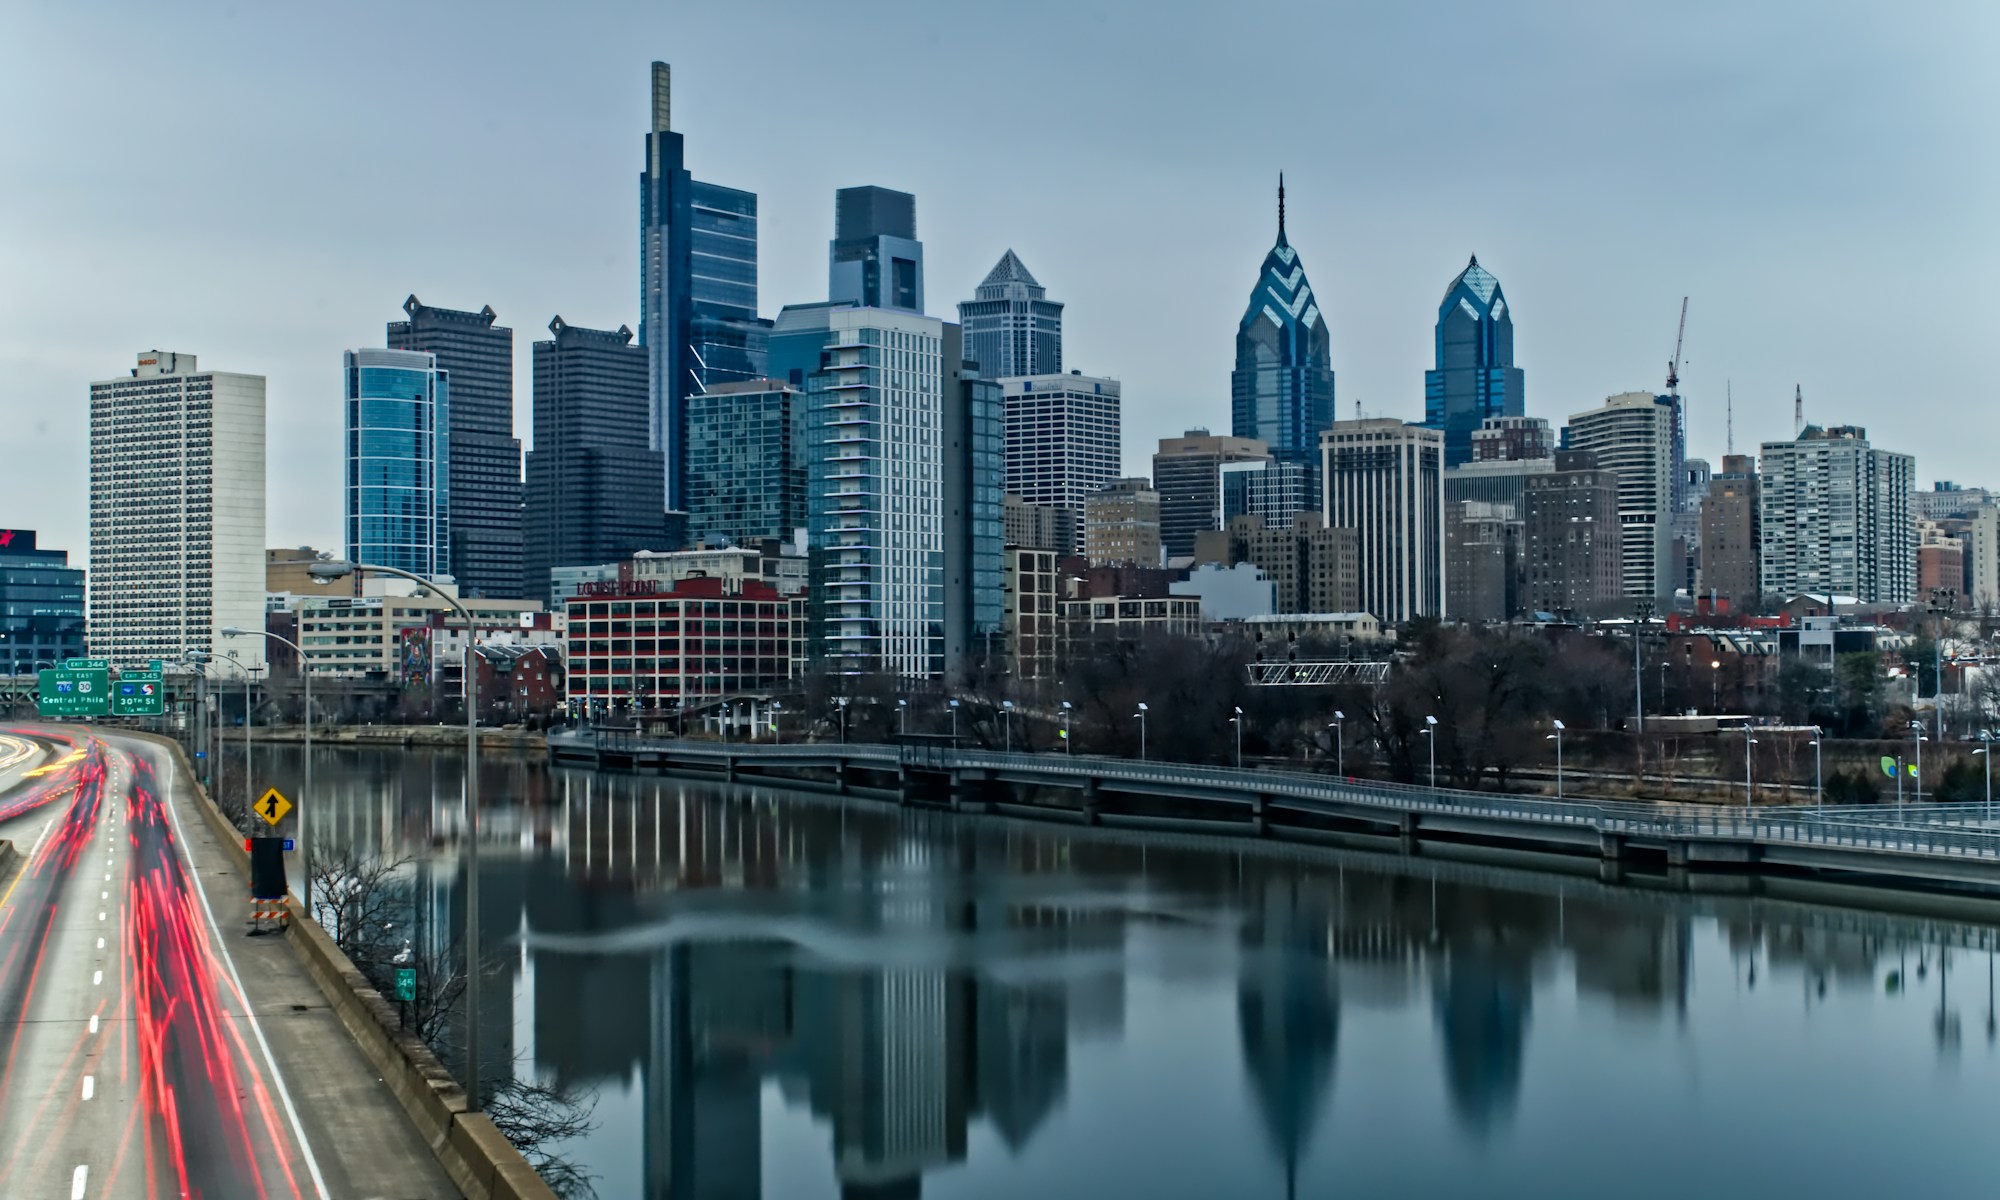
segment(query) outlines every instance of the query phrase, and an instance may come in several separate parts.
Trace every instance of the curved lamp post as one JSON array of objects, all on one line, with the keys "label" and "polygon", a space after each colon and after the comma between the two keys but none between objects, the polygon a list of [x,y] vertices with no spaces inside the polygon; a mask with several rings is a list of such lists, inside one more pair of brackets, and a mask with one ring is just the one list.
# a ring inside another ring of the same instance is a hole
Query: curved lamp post
[{"label": "curved lamp post", "polygon": [[226,626],[220,632],[224,638],[255,636],[259,633],[292,649],[297,655],[304,686],[305,731],[304,736],[304,773],[303,790],[297,805],[297,838],[300,857],[301,895],[308,918],[316,920],[312,899],[311,852],[308,796],[313,796],[312,711],[310,665],[305,651],[297,642],[270,631],[253,631]]},{"label": "curved lamp post", "polygon": [[479,803],[478,799],[476,629],[471,615],[458,599],[417,574],[394,568],[335,559],[309,563],[308,574],[322,585],[357,573],[391,575],[416,584],[447,602],[464,621],[467,634],[464,670],[466,714],[466,775],[465,798],[467,841],[465,1042],[467,1104],[470,1112],[481,1110],[479,1091]]},{"label": "curved lamp post", "polygon": [[1435,741],[1435,730],[1438,724],[1437,720],[1434,715],[1426,715],[1425,720],[1425,726],[1420,732],[1426,737],[1429,757],[1429,785],[1434,791],[1436,788]]},{"label": "curved lamp post", "polygon": [[1344,726],[1345,716],[1342,710],[1334,710],[1334,721],[1331,726],[1335,732],[1335,738],[1337,762],[1336,770],[1338,775],[1344,777]]},{"label": "curved lamp post", "polygon": [[1150,707],[1144,702],[1139,702],[1135,714],[1140,722],[1141,734],[1140,757],[1142,762],[1147,760],[1147,715]]},{"label": "curved lamp post", "polygon": [[1560,801],[1564,798],[1562,736],[1566,728],[1564,722],[1557,718],[1552,722],[1554,733],[1545,736],[1545,740],[1555,741],[1556,759],[1556,783],[1557,787],[1556,798]]}]

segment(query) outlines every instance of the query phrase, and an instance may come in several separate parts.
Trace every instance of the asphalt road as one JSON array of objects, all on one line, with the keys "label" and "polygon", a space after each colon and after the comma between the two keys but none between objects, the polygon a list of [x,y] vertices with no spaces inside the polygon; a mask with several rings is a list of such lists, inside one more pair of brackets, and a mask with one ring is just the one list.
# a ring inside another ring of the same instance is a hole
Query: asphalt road
[{"label": "asphalt road", "polygon": [[[0,838],[14,841],[23,858],[0,879],[0,1197],[446,1196],[455,1194],[336,1021],[313,1023],[314,1008],[281,937],[244,942],[241,881],[226,880],[212,836],[171,802],[170,757],[138,740],[24,729],[0,737]],[[52,748],[6,765],[26,732]],[[315,1091],[297,1103],[283,1067],[285,1058]],[[225,906],[227,920],[219,927],[211,902]],[[302,1019],[267,1036],[267,1024]]]}]

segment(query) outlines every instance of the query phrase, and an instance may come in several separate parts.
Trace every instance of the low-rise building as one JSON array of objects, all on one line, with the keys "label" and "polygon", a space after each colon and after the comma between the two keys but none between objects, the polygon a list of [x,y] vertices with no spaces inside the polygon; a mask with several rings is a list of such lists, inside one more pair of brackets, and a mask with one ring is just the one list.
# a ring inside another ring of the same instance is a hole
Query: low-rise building
[{"label": "low-rise building", "polygon": [[1057,661],[1057,608],[1059,597],[1059,556],[1054,550],[1008,546],[1005,551],[1003,620],[1009,671],[1015,678],[1032,679],[1053,676]]},{"label": "low-rise building", "polygon": [[[458,625],[457,615],[448,601],[428,593],[419,595],[308,596],[297,599],[298,639],[314,675],[399,675],[407,680],[418,667],[401,661],[401,630],[430,624],[434,617]],[[547,612],[540,603],[522,600],[460,599],[474,620],[480,640],[533,627],[538,614],[546,622]],[[426,662],[418,674],[427,678],[430,671]]]},{"label": "low-rise building", "polygon": [[1160,495],[1145,477],[1119,479],[1084,499],[1084,533],[1085,557],[1094,565],[1122,565],[1159,566],[1161,559]]},{"label": "low-rise building", "polygon": [[1195,636],[1201,629],[1201,603],[1199,597],[1171,595],[1145,598],[1114,595],[1061,602],[1064,657],[1066,661],[1085,655],[1106,641],[1132,642],[1155,636]]},{"label": "low-rise building", "polygon": [[663,583],[655,579],[634,578],[601,585],[565,601],[568,624],[567,700],[572,713],[593,715],[686,707],[779,687],[800,674],[804,665],[806,620],[804,597],[785,594],[761,580],[702,577]]}]

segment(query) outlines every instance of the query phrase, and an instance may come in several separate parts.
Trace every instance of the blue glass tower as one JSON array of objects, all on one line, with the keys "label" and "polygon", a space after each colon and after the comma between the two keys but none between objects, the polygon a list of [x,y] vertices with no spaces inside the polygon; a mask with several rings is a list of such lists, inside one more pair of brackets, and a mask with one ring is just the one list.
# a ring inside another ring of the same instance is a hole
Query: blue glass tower
[{"label": "blue glass tower", "polygon": [[437,369],[434,354],[398,350],[362,350],[344,352],[346,450],[346,554],[350,561],[392,566],[428,578],[449,573],[449,432],[448,373]]},{"label": "blue glass tower", "polygon": [[1487,417],[1519,417],[1524,415],[1524,374],[1513,363],[1513,321],[1499,282],[1472,257],[1468,266],[1452,281],[1440,305],[1435,330],[1435,367],[1425,373],[1426,409],[1424,425],[1445,433],[1445,466],[1458,466],[1472,459],[1471,437]]},{"label": "blue glass tower", "polygon": [[705,392],[712,382],[735,382],[763,376],[768,324],[757,319],[757,195],[694,180],[685,166],[683,136],[671,130],[670,67],[652,63],[653,118],[641,181],[641,245],[642,287],[639,341],[648,354],[649,448],[663,453],[667,507],[677,511],[685,506],[685,396]]},{"label": "blue glass tower", "polygon": [[1299,463],[1316,473],[1319,454],[1318,435],[1334,421],[1335,375],[1331,366],[1329,333],[1298,254],[1287,242],[1284,218],[1284,189],[1281,175],[1277,240],[1265,259],[1236,338],[1235,369],[1232,374],[1232,434],[1263,441],[1277,460]]}]

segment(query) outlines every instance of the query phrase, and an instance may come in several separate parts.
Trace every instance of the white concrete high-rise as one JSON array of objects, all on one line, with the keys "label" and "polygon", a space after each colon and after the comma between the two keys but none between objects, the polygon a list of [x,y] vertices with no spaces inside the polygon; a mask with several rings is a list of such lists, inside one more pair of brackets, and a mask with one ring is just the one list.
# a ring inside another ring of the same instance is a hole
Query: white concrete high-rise
[{"label": "white concrete high-rise", "polygon": [[90,385],[91,475],[89,614],[89,652],[119,667],[143,666],[151,659],[172,661],[188,650],[233,653],[248,666],[264,665],[264,638],[247,636],[224,644],[219,630],[230,626],[261,631],[264,625],[266,523],[265,380],[262,376],[198,370],[194,355],[146,350],[128,375]]},{"label": "white concrete high-rise", "polygon": [[1617,476],[1623,594],[1629,601],[1657,601],[1671,597],[1683,583],[1682,572],[1674,571],[1673,540],[1674,497],[1678,469],[1675,454],[1675,410],[1669,400],[1643,391],[1612,395],[1598,408],[1572,415],[1564,435],[1564,448],[1593,452],[1600,470],[1609,470]]},{"label": "white concrete high-rise", "polygon": [[1444,516],[1444,434],[1440,430],[1379,418],[1335,422],[1320,434],[1323,521],[1330,528],[1357,531],[1360,606],[1385,625],[1402,623],[1418,616],[1445,616]]},{"label": "white concrete high-rise", "polygon": [[1916,600],[1916,535],[1912,504],[1914,457],[1870,447],[1863,427],[1843,426],[1826,429],[1808,425],[1795,441],[1764,442],[1758,499],[1760,588],[1765,598],[1781,602],[1799,594],[1849,596],[1862,603],[1907,604]]},{"label": "white concrete high-rise", "polygon": [[1007,492],[1035,505],[1080,510],[1086,498],[1109,486],[1121,473],[1121,388],[1118,380],[1086,376],[1079,373],[1000,378],[1005,418],[1005,472]]}]

